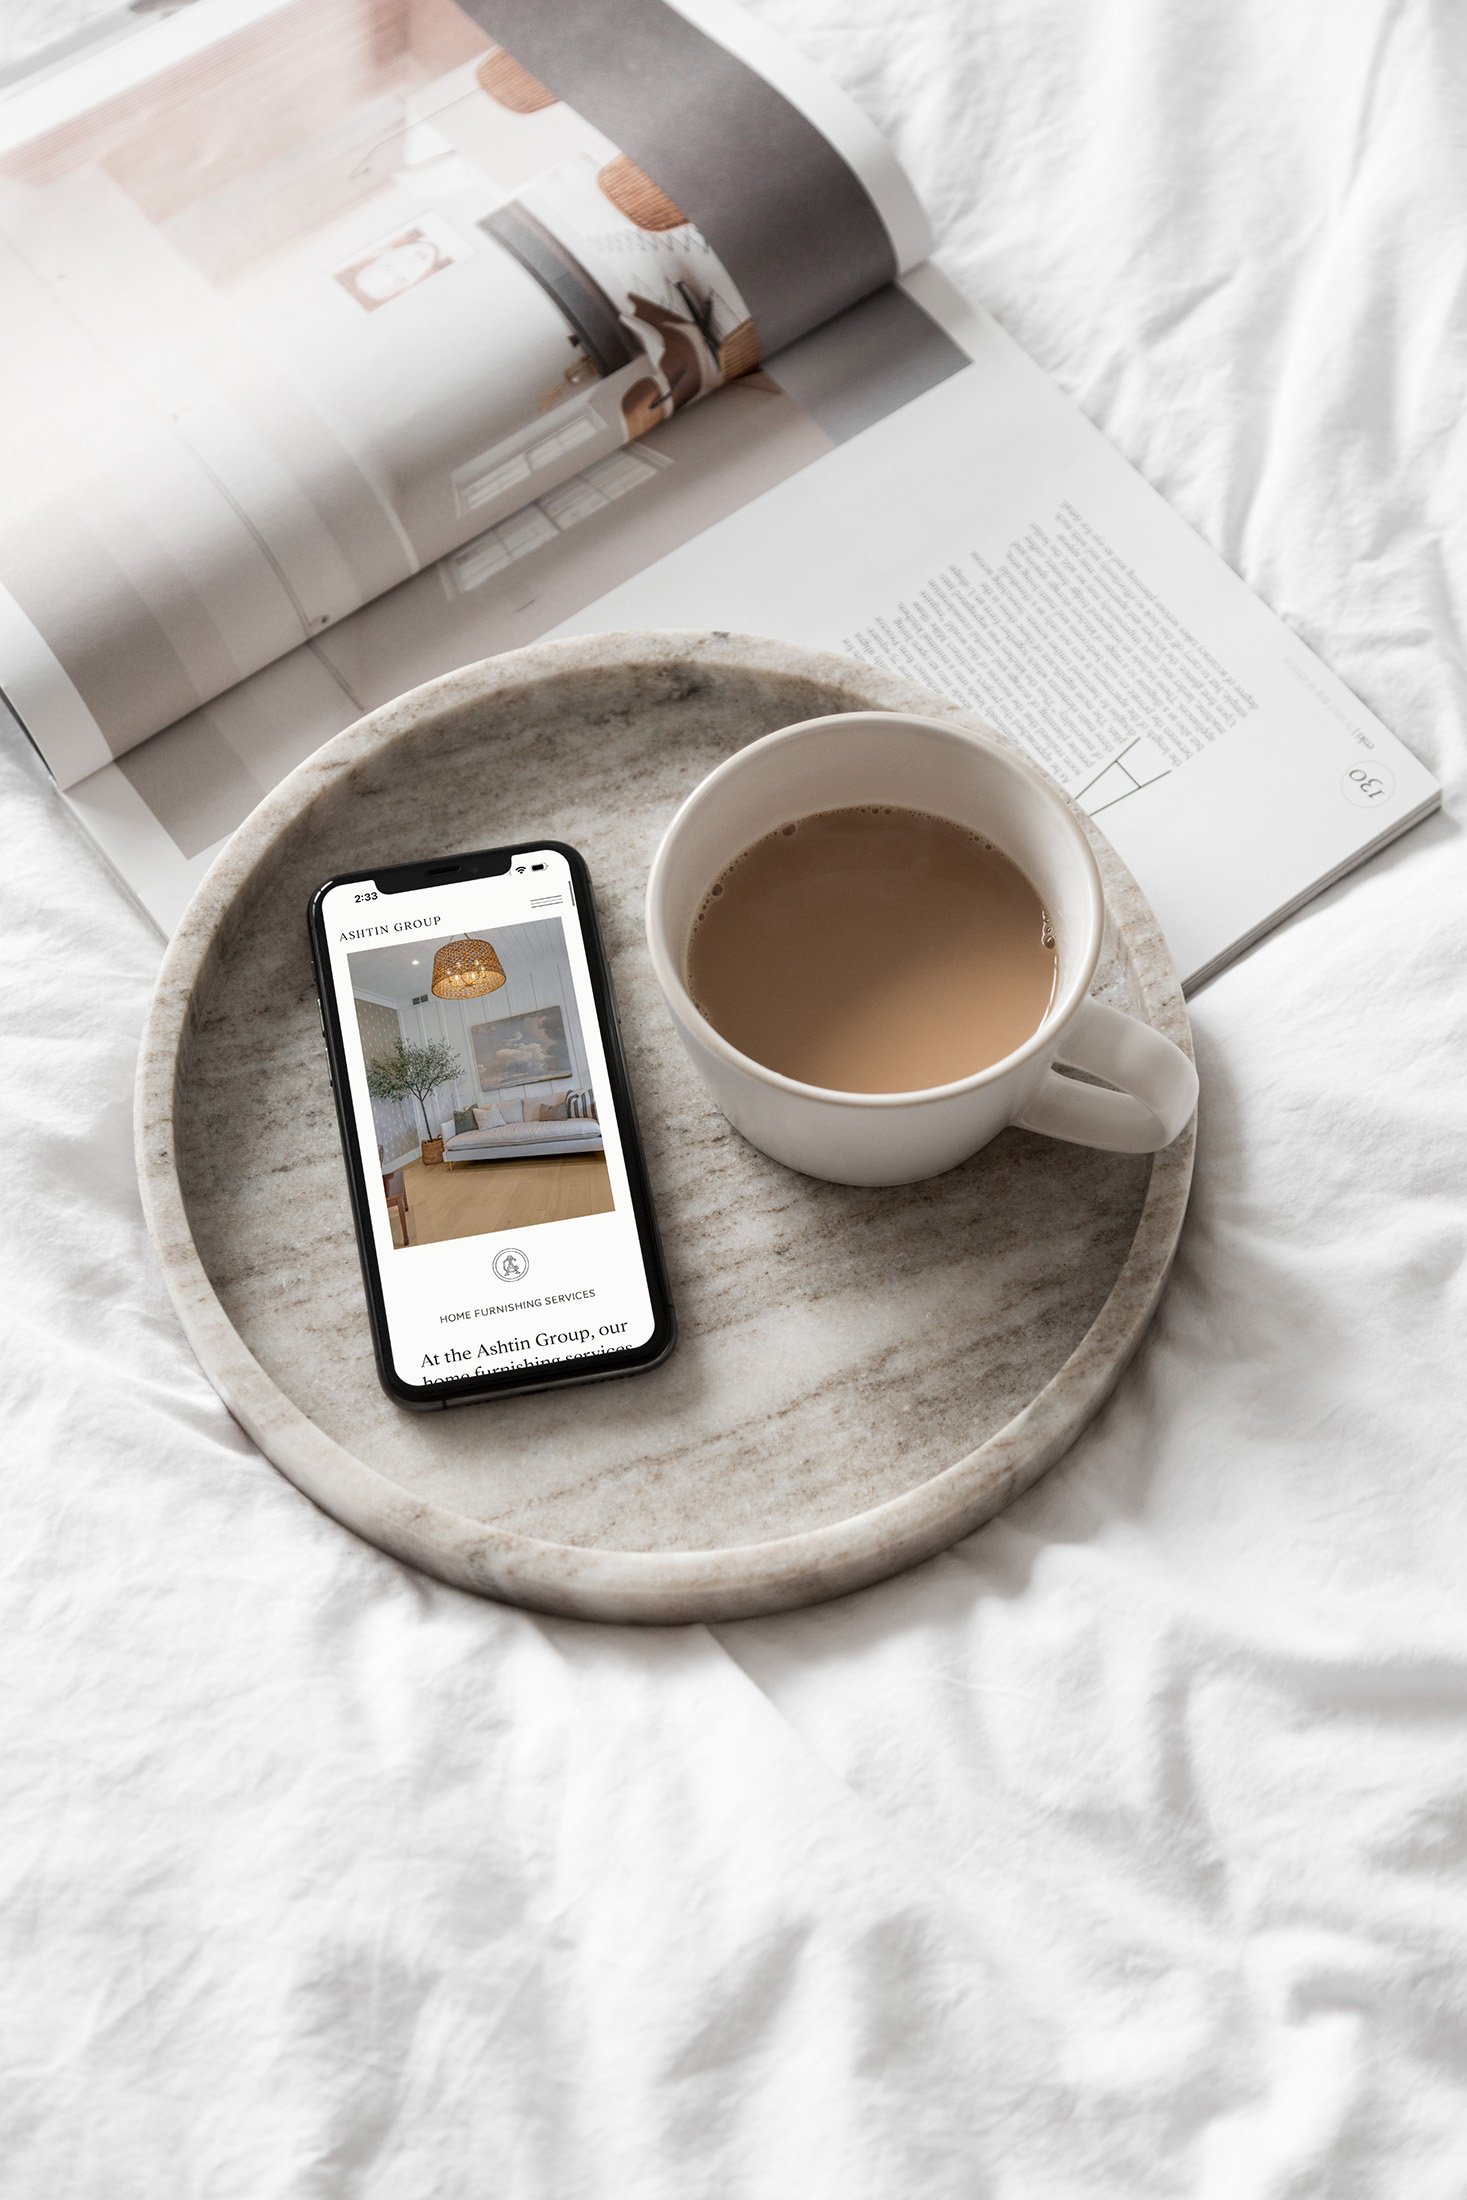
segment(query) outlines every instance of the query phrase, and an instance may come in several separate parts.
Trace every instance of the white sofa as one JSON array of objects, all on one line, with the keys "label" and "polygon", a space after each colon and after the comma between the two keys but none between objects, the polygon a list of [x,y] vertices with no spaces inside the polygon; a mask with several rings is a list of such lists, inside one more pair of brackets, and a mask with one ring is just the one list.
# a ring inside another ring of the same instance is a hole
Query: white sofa
[{"label": "white sofa", "polygon": [[[599,1153],[604,1147],[599,1123],[593,1115],[552,1121],[525,1121],[519,1118],[523,1103],[515,1103],[493,1111],[511,1119],[458,1132],[451,1117],[440,1124],[444,1163],[451,1168],[455,1162],[480,1161],[550,1152],[558,1154]],[[475,1114],[482,1118],[489,1110],[475,1109]]]}]

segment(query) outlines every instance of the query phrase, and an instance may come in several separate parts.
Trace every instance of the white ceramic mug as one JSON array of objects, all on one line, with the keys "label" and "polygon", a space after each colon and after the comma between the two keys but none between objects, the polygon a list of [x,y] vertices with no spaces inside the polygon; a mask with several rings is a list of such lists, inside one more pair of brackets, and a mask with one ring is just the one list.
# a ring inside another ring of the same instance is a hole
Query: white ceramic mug
[{"label": "white ceramic mug", "polygon": [[[724,1115],[753,1145],[794,1170],[838,1182],[872,1186],[919,1181],[956,1166],[1010,1123],[1088,1146],[1145,1153],[1169,1145],[1190,1119],[1198,1093],[1195,1069],[1182,1051],[1151,1027],[1087,998],[1103,943],[1103,894],[1097,863],[1080,823],[1046,777],[994,740],[934,721],[898,714],[857,713],[808,721],[770,734],[730,757],[695,789],[671,822],[653,862],[647,893],[647,934],[652,963],[684,1046]],[[979,832],[1019,866],[1039,895],[1057,939],[1058,973],[1054,1002],[1038,1031],[1004,1059],[968,1078],[932,1089],[890,1094],[846,1093],[808,1085],[763,1066],[729,1044],[700,1013],[686,988],[687,951],[696,915],[710,886],[732,859],[779,825],[817,812],[878,802],[931,813]],[[1121,1089],[1109,1090],[1055,1074],[1056,1062],[1087,1071]]]}]

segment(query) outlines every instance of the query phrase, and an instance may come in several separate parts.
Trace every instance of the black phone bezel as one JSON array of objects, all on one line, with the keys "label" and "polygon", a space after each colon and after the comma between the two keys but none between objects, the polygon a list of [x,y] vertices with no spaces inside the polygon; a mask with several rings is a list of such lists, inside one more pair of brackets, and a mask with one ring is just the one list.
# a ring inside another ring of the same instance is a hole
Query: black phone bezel
[{"label": "black phone bezel", "polygon": [[[409,1410],[421,1411],[606,1380],[655,1368],[668,1358],[676,1341],[676,1324],[621,1035],[621,1030],[588,867],[578,849],[547,837],[510,846],[359,870],[330,878],[313,893],[308,912],[308,929],[321,1025],[341,1141],[378,1376],[389,1397]],[[638,1241],[654,1317],[653,1334],[639,1347],[539,1368],[463,1377],[424,1388],[406,1383],[395,1368],[370,1220],[370,1186],[351,1105],[348,1060],[324,927],[324,898],[338,888],[368,883],[380,896],[419,890],[435,883],[504,875],[517,856],[553,851],[567,860],[589,971],[591,990],[619,1126]]]}]

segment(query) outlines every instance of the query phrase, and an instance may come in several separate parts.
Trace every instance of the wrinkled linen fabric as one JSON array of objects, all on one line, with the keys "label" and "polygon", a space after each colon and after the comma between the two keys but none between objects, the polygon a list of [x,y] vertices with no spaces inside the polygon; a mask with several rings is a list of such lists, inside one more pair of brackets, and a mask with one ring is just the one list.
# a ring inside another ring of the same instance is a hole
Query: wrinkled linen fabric
[{"label": "wrinkled linen fabric", "polygon": [[1463,294],[1467,170],[1467,13],[1451,0],[925,0],[755,0],[888,129],[937,223],[941,257],[1199,530],[1447,783],[1446,812],[1301,913],[1193,1002],[1203,1093],[1196,1188],[1173,1282],[1143,1351],[1094,1427],[1035,1491],[945,1557],[843,1603],[761,1623],[647,1632],[553,1623],[442,1588],[351,1538],[273,1473],[214,1398],[174,1322],[141,1222],[130,1153],[131,1073],[158,945],[18,743],[4,749],[4,1628],[0,2184],[16,2200],[478,2200],[795,2200],[1150,2200],[1445,2199],[1467,2190],[1467,1409],[1463,1397],[1467,975]]}]

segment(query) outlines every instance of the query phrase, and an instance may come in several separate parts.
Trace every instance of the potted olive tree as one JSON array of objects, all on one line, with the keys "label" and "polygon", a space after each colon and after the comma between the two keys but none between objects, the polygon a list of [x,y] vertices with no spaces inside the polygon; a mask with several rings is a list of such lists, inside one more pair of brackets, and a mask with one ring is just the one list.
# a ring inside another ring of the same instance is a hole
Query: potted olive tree
[{"label": "potted olive tree", "polygon": [[392,1050],[367,1064],[368,1092],[375,1098],[403,1103],[410,1096],[416,1099],[423,1115],[426,1136],[421,1145],[421,1159],[426,1166],[442,1162],[443,1138],[435,1136],[428,1107],[433,1094],[443,1085],[453,1082],[463,1073],[460,1059],[455,1049],[440,1041],[421,1046],[408,1044],[400,1036]]}]

